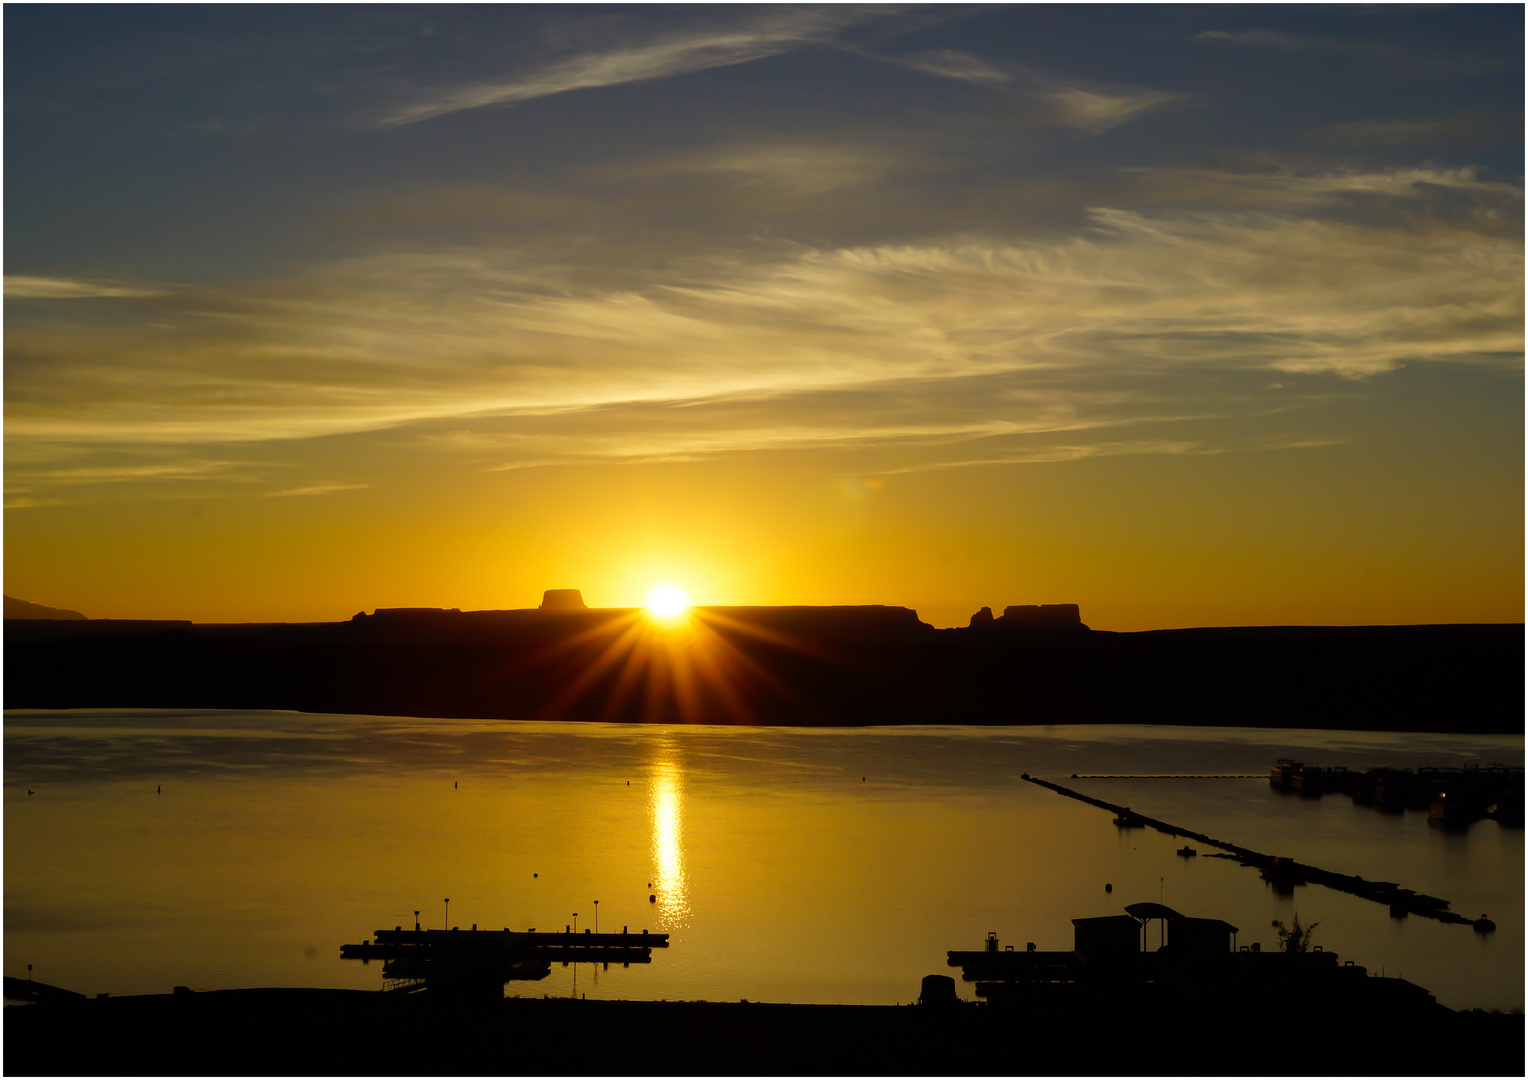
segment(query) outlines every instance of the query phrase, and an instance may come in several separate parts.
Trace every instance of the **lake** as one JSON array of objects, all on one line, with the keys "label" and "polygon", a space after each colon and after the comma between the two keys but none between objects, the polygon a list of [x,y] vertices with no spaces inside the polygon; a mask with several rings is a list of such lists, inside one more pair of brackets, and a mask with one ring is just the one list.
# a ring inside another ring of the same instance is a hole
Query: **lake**
[{"label": "lake", "polygon": [[[1382,813],[1337,794],[1308,800],[1271,789],[1265,776],[1277,756],[1348,767],[1524,763],[1523,737],[1147,726],[778,728],[440,720],[255,711],[7,710],[4,730],[5,972],[96,995],[262,986],[381,987],[381,965],[339,960],[339,948],[384,927],[422,925],[550,930],[643,928],[672,935],[648,966],[557,965],[544,981],[508,983],[506,993],[625,998],[892,1004],[914,999],[924,974],[948,974],[946,950],[979,948],[988,931],[1017,948],[1071,949],[1073,918],[1115,914],[1143,899],[1236,925],[1238,944],[1276,944],[1272,920],[1318,922],[1314,942],[1374,971],[1420,983],[1450,1008],[1524,1007],[1524,833],[1485,819],[1458,833],[1430,826],[1425,812]],[[1393,919],[1385,906],[1310,884],[1284,897],[1235,860],[1175,855],[1182,842],[1150,829],[1117,829],[1109,813],[1021,781],[1024,772],[1245,847],[1447,898],[1460,915],[1489,914],[1499,929],[1488,935],[1422,918]],[[1254,774],[1252,779],[1091,779],[1087,774]]]}]

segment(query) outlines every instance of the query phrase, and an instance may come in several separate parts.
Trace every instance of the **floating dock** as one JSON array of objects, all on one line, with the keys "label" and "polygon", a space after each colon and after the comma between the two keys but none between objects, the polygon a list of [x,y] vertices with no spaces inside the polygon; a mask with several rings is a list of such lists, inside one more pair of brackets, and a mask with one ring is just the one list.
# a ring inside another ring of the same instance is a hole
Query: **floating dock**
[{"label": "floating dock", "polygon": [[667,933],[629,932],[597,934],[587,931],[581,934],[525,931],[403,929],[399,927],[392,930],[378,929],[371,940],[341,946],[341,959],[382,960],[384,979],[460,982],[468,979],[480,982],[545,979],[553,963],[650,964],[652,949],[669,947]]}]

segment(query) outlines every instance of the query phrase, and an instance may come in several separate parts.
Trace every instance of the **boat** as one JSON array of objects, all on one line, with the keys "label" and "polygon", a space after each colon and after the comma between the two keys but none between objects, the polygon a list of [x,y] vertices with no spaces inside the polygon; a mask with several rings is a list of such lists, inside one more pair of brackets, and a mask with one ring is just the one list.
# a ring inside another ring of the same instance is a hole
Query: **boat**
[{"label": "boat", "polygon": [[1317,797],[1324,793],[1327,787],[1326,771],[1322,767],[1313,765],[1303,765],[1294,772],[1290,785],[1306,797]]},{"label": "boat", "polygon": [[1432,823],[1450,827],[1465,827],[1484,816],[1485,810],[1477,799],[1471,799],[1469,790],[1451,790],[1439,787],[1435,792],[1429,804],[1429,818]]},{"label": "boat", "polygon": [[1294,777],[1302,767],[1302,763],[1289,758],[1281,758],[1276,760],[1270,771],[1270,786],[1285,788],[1290,788]]},{"label": "boat", "polygon": [[1187,845],[1177,850],[1176,854],[1185,858],[1198,856],[1197,850]]}]

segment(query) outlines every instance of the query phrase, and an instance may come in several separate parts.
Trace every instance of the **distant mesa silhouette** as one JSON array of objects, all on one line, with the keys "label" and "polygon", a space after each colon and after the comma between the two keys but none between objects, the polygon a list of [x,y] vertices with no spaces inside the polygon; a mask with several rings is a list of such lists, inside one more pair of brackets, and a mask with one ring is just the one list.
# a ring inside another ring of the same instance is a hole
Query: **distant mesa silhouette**
[{"label": "distant mesa silhouette", "polygon": [[583,611],[588,610],[579,589],[547,589],[544,594],[539,610],[544,611]]},{"label": "distant mesa silhouette", "polygon": [[981,631],[996,630],[1021,630],[1090,629],[1081,621],[1079,605],[1074,604],[1009,605],[1005,608],[1002,617],[994,618],[991,607],[983,607],[970,618],[968,628]]},{"label": "distant mesa silhouette", "polygon": [[384,608],[378,607],[369,617],[363,610],[352,617],[352,621],[360,621],[370,618],[388,620],[417,620],[423,618],[449,616],[462,614],[459,608],[448,609],[431,607],[406,607]]},{"label": "distant mesa silhouette", "polygon": [[918,999],[919,1005],[930,1007],[952,1007],[960,1004],[953,977],[945,975],[929,974],[922,979],[920,995]]},{"label": "distant mesa silhouette", "polygon": [[1011,605],[1005,608],[1003,616],[996,623],[1023,627],[1082,626],[1079,606],[1075,604],[1042,604],[1040,605]]},{"label": "distant mesa silhouette", "polygon": [[7,620],[14,619],[81,620],[87,620],[87,616],[75,610],[53,608],[4,595],[3,600],[3,618]]}]

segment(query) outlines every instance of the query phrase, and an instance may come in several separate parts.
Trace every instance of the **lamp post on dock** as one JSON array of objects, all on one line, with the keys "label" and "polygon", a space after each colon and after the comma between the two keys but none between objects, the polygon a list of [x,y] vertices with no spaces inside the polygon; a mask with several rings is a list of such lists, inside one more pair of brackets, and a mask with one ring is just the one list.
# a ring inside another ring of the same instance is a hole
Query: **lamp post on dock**
[{"label": "lamp post on dock", "polygon": [[576,934],[576,920],[579,914],[575,912],[576,913],[572,913],[573,923],[573,933]]},{"label": "lamp post on dock", "polygon": [[445,929],[450,930],[449,913],[449,898],[445,898],[443,902],[445,906]]},{"label": "lamp post on dock", "polygon": [[597,936],[598,932],[598,907],[599,901],[595,899],[593,902],[595,909],[594,915],[595,921],[594,931]]}]

